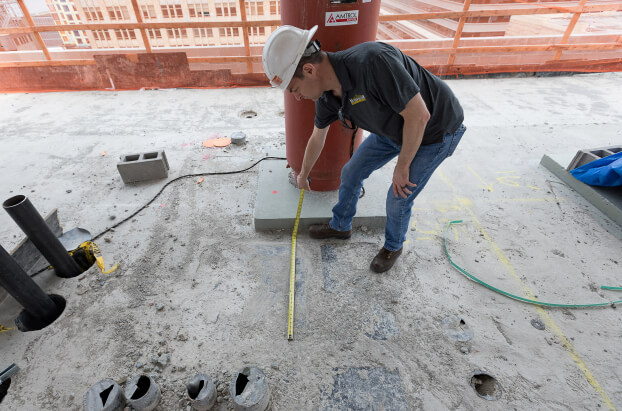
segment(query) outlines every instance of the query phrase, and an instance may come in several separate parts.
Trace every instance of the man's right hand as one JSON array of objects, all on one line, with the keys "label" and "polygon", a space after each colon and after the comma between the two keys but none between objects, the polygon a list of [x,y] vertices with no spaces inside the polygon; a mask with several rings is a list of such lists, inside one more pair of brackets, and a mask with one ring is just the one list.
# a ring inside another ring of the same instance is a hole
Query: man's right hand
[{"label": "man's right hand", "polygon": [[304,176],[301,174],[300,173],[297,177],[297,184],[299,189],[303,189],[307,191],[310,191],[308,176]]}]

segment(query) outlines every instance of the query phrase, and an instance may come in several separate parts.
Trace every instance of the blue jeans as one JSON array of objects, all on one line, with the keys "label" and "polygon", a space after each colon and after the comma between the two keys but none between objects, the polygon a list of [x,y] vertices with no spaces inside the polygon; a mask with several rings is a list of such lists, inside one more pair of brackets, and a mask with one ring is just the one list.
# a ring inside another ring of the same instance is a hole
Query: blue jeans
[{"label": "blue jeans", "polygon": [[[407,198],[395,197],[390,185],[386,199],[386,209],[387,217],[384,248],[390,251],[396,251],[402,248],[410,222],[412,204],[415,198],[424,187],[435,170],[442,162],[446,158],[452,155],[456,147],[466,130],[466,126],[462,125],[453,133],[448,133],[443,136],[442,142],[420,146],[410,166],[409,180],[418,186],[409,188],[413,191]],[[334,230],[343,231],[351,230],[352,223],[363,182],[374,171],[380,168],[392,159],[399,155],[401,147],[387,138],[376,134],[370,134],[360,145],[350,160],[342,169],[338,203],[332,208],[333,216],[329,224]]]}]

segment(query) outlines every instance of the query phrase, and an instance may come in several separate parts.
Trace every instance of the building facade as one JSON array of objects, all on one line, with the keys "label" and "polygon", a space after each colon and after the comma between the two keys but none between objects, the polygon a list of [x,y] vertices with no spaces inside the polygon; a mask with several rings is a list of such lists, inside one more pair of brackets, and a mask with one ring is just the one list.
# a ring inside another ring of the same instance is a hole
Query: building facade
[{"label": "building facade", "polygon": [[[142,22],[210,22],[240,20],[241,16],[238,1],[216,0],[137,0]],[[47,0],[57,13],[62,24],[82,23],[125,23],[138,22],[130,0]],[[221,46],[232,45],[241,45],[244,41],[242,28],[234,27],[220,28],[178,28],[146,29],[148,40],[151,48]],[[79,47],[84,43],[93,48],[144,48],[144,43],[139,29],[109,29],[80,32],[74,31],[65,35],[69,43]],[[245,4],[247,21],[264,19],[280,15],[280,2],[276,0],[247,0]],[[249,27],[249,40],[251,44],[263,44],[271,32],[270,27]]]}]

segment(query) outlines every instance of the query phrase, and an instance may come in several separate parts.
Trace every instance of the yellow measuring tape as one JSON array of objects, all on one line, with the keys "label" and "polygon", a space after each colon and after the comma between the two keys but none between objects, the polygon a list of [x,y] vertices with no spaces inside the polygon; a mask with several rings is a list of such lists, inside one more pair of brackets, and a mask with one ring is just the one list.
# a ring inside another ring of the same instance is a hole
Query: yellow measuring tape
[{"label": "yellow measuring tape", "polygon": [[304,189],[301,189],[296,217],[292,235],[291,263],[290,268],[290,281],[289,300],[288,323],[288,339],[289,341],[293,340],[293,332],[294,310],[295,282],[295,263],[296,241],[300,215],[304,197]]}]

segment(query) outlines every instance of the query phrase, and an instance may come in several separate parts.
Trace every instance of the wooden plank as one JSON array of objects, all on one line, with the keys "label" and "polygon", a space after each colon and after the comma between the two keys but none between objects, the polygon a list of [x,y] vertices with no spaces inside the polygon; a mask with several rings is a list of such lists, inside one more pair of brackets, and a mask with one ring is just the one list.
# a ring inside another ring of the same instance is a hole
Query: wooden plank
[{"label": "wooden plank", "polygon": [[209,28],[232,27],[254,27],[281,26],[280,20],[263,20],[261,21],[232,21],[228,22],[224,21],[218,22],[209,21],[186,22],[153,22],[131,23],[92,23],[84,24],[36,26],[31,28],[27,27],[18,27],[0,28],[0,35],[9,34],[40,32],[78,30],[97,30],[120,29],[134,29],[189,28]]},{"label": "wooden plank", "polygon": [[[452,49],[456,50],[458,47],[466,20],[466,16],[462,16],[459,21],[457,29],[453,40]],[[448,67],[454,64],[456,53],[455,55],[455,51],[449,56],[448,63]],[[469,9],[472,0],[465,0],[463,8],[463,12],[467,12]]]},{"label": "wooden plank", "polygon": [[[565,44],[568,40],[578,21],[581,15],[581,12],[576,12],[573,16],[561,40],[561,44]],[[553,60],[559,60],[561,57],[563,51],[561,49],[556,52]],[[580,6],[582,9],[587,0],[581,0]]]},{"label": "wooden plank", "polygon": [[466,17],[487,17],[517,15],[553,14],[564,13],[575,13],[581,11],[584,13],[591,13],[607,11],[622,11],[622,1],[610,4],[586,5],[582,11],[580,7],[570,7],[566,8],[552,7],[509,8],[505,9],[492,9],[470,10],[468,12],[460,11],[433,12],[384,15],[379,15],[379,22],[388,21],[422,20],[439,19],[458,19],[463,16]]},{"label": "wooden plank", "polygon": [[434,53],[439,54],[449,54],[453,52],[458,53],[497,53],[520,52],[537,52],[563,50],[583,50],[590,51],[609,50],[622,49],[622,43],[586,43],[582,44],[560,44],[538,45],[499,46],[488,46],[460,47],[456,49],[450,47],[442,48],[408,49],[402,49],[403,53],[415,55],[430,54]]},{"label": "wooden plank", "polygon": [[[26,6],[25,5],[23,0],[17,0],[18,4],[22,11],[28,23],[30,31],[27,33],[33,33],[33,29],[35,26],[34,22]],[[34,32],[34,35],[39,48],[44,54],[47,60],[51,60],[51,57],[40,34],[38,32]]]},{"label": "wooden plank", "polygon": [[[144,46],[147,53],[152,53],[151,48],[145,28],[140,28],[139,30],[143,39]],[[135,15],[136,19],[138,23],[142,23],[142,17],[139,6],[137,2],[137,0],[131,0],[132,5]]]},{"label": "wooden plank", "polygon": [[[538,45],[504,46],[491,46],[459,47],[455,49],[451,47],[441,48],[409,49],[402,49],[403,52],[412,56],[430,54],[473,53],[485,53],[489,54],[494,53],[521,52],[537,52],[563,50],[573,50],[598,51],[622,49],[622,43],[585,43],[583,44],[560,44]],[[94,60],[54,60],[52,61],[30,61],[0,62],[0,67],[28,67],[51,66],[92,65],[96,64]],[[256,63],[261,62],[261,55],[254,55],[252,56],[224,56],[202,57],[188,57],[189,63],[212,63],[216,64],[229,63]],[[521,71],[520,67],[516,66],[516,71]],[[591,62],[586,60],[586,64]],[[453,71],[452,68],[447,71]]]},{"label": "wooden plank", "polygon": [[261,56],[215,56],[213,57],[188,57],[188,62],[191,63],[242,63],[247,62],[245,63],[261,62]]},{"label": "wooden plank", "polygon": [[[249,33],[248,35],[249,27],[242,27],[245,52],[245,55],[250,57],[251,54],[250,50]],[[239,0],[239,4],[241,17],[242,22],[246,22],[247,20],[245,4],[245,0]],[[252,74],[252,64],[250,60],[247,63],[247,72]]]},{"label": "wooden plank", "polygon": [[467,65],[456,65],[447,70],[445,66],[433,65],[424,66],[434,74],[459,77],[472,75],[497,73],[536,72],[542,72],[547,71],[551,72],[560,71],[585,72],[597,72],[622,71],[622,59],[601,59],[603,60],[585,61],[563,60],[552,63],[548,62],[543,63],[523,64],[519,67],[514,65],[492,64],[485,64],[477,65],[473,64]]},{"label": "wooden plank", "polygon": [[38,67],[61,66],[81,66],[96,65],[96,62],[93,60],[53,60],[49,61],[27,61],[5,62],[0,62],[0,68],[25,67]]}]

